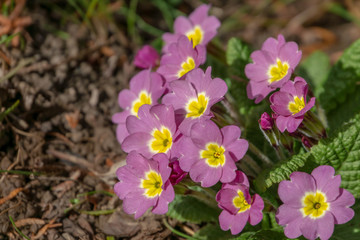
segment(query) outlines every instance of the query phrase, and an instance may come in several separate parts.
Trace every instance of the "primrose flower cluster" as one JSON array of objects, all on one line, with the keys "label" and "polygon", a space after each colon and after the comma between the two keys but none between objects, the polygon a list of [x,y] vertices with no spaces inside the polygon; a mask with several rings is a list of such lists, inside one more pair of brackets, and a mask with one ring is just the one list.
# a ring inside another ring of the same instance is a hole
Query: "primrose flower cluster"
[{"label": "primrose flower cluster", "polygon": [[[113,115],[112,120],[117,126],[116,135],[123,151],[128,153],[125,166],[119,168],[116,173],[119,181],[114,185],[114,191],[123,202],[123,210],[139,219],[149,208],[154,214],[166,214],[169,203],[173,201],[176,194],[190,194],[194,192],[189,186],[199,185],[203,188],[210,188],[221,182],[220,190],[211,199],[221,210],[218,223],[223,231],[230,230],[233,235],[239,234],[248,222],[252,225],[256,225],[263,219],[264,200],[257,194],[251,195],[250,183],[247,177],[236,165],[245,155],[250,144],[241,137],[240,127],[233,125],[217,126],[212,107],[223,99],[228,89],[224,80],[212,77],[211,67],[200,68],[206,61],[206,46],[217,33],[220,23],[216,17],[208,15],[210,5],[200,5],[188,18],[183,16],[176,18],[174,25],[174,33],[167,33],[163,35],[164,44],[161,55],[151,46],[144,46],[135,56],[134,64],[141,69],[130,81],[129,88],[121,91],[117,100],[122,111]],[[250,81],[247,87],[248,97],[258,103],[275,91],[269,98],[273,112],[271,118],[268,113],[263,113],[259,121],[260,127],[265,136],[276,150],[282,145],[293,155],[293,139],[300,139],[306,149],[310,149],[321,138],[326,136],[324,128],[314,113],[309,110],[316,104],[314,96],[307,101],[308,85],[304,79],[293,74],[301,58],[301,52],[295,42],[286,42],[283,36],[279,35],[277,39],[270,38],[265,41],[261,49],[252,53],[251,57],[253,61],[245,67],[245,72]],[[290,181],[281,181],[278,190],[279,198],[284,204],[277,209],[276,221],[284,227],[284,234],[289,238],[296,238],[302,235],[309,239],[329,239],[333,232],[334,224],[341,224],[350,220],[354,215],[354,211],[350,208],[355,202],[353,195],[345,189],[340,188],[341,178],[331,166],[319,166],[310,173],[294,172],[290,175]],[[272,207],[265,208],[271,211]]]},{"label": "primrose flower cluster", "polygon": [[239,233],[248,221],[254,226],[262,220],[263,201],[259,195],[250,196],[249,183],[245,174],[238,170],[236,164],[245,154],[248,148],[248,141],[240,139],[241,133],[240,128],[234,125],[230,125],[220,128],[212,121],[213,115],[211,107],[222,100],[228,88],[224,80],[211,77],[211,67],[207,67],[205,71],[198,67],[206,61],[206,44],[216,35],[220,22],[216,17],[208,15],[210,5],[201,5],[187,18],[182,16],[177,18],[174,25],[175,33],[167,33],[163,35],[164,44],[161,57],[151,46],[145,46],[136,54],[134,64],[143,69],[131,79],[129,89],[120,91],[118,101],[123,112],[116,113],[112,119],[117,125],[117,138],[124,152],[128,153],[125,166],[118,168],[117,175],[119,181],[114,188],[115,192],[123,202],[124,211],[130,214],[135,214],[135,218],[142,216],[146,210],[152,207],[152,213],[163,214],[168,211],[168,205],[175,197],[173,185],[179,184],[186,176],[203,187],[211,187],[220,181],[223,185],[215,198],[222,212],[219,218],[222,229],[226,230],[230,229],[233,234]]},{"label": "primrose flower cluster", "polygon": [[325,129],[317,117],[310,110],[315,104],[315,96],[307,100],[308,90],[308,84],[303,78],[294,75],[294,71],[301,59],[302,53],[295,42],[286,42],[283,35],[279,35],[277,39],[269,38],[263,43],[261,50],[254,51],[251,55],[252,63],[246,65],[245,70],[245,74],[250,80],[247,86],[247,94],[249,99],[255,99],[255,103],[259,103],[270,93],[278,89],[280,90],[272,94],[269,98],[271,104],[270,107],[273,111],[272,116],[265,112],[261,117],[259,121],[260,127],[266,137],[275,148],[279,147],[279,142],[291,152],[292,150],[292,137],[296,138],[301,140],[305,148],[309,149],[321,139],[326,136]]},{"label": "primrose flower cluster", "polygon": [[[292,155],[293,138],[300,139],[306,149],[310,149],[321,138],[326,137],[325,129],[317,117],[310,110],[315,104],[314,96],[307,102],[308,85],[303,78],[296,76],[291,80],[295,69],[301,58],[301,54],[296,43],[292,42],[286,42],[283,36],[279,35],[277,39],[269,38],[263,44],[261,49],[250,54],[253,62],[245,66],[245,74],[250,80],[247,87],[247,94],[250,99],[255,99],[255,103],[259,103],[270,93],[280,88],[277,92],[273,93],[269,98],[273,112],[271,118],[268,113],[264,112],[259,120],[260,127],[265,137],[277,151],[281,143]],[[333,167],[324,165],[314,169],[311,174],[300,172],[293,172],[290,176],[290,181],[282,181],[279,185],[278,192],[280,199],[284,204],[279,207],[276,214],[276,219],[279,224],[284,226],[284,234],[289,238],[296,238],[302,235],[308,239],[318,239],[325,240],[330,238],[334,230],[334,224],[344,224],[353,218],[355,212],[350,208],[355,202],[355,197],[345,189],[340,188],[341,175],[334,176],[335,172]]]}]

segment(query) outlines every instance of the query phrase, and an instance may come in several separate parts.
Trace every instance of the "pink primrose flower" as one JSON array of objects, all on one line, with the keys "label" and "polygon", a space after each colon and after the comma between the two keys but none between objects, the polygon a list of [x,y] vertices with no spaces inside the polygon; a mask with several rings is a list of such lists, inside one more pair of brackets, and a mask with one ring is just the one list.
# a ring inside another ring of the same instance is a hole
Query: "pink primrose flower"
[{"label": "pink primrose flower", "polygon": [[195,182],[200,182],[202,187],[209,187],[215,185],[219,180],[224,183],[233,181],[236,175],[235,171],[237,168],[235,162],[239,161],[245,154],[248,148],[248,143],[245,139],[240,139],[241,131],[237,126],[231,125],[219,129],[215,123],[210,120],[204,120],[193,125],[191,129],[191,133],[190,137],[183,136],[179,142],[178,149],[180,166],[184,171],[189,172],[191,179]]},{"label": "pink primrose flower", "polygon": [[160,153],[165,153],[169,158],[174,157],[174,143],[178,136],[177,127],[175,121],[175,114],[172,106],[167,106],[160,104],[154,106],[144,105],[138,110],[138,116],[129,116],[126,120],[126,125],[129,135],[124,140],[121,146],[124,151],[128,153],[134,150],[141,154],[145,157],[150,158],[155,154]]},{"label": "pink primrose flower", "polygon": [[181,35],[185,35],[192,43],[194,47],[200,45],[204,46],[217,34],[217,30],[220,26],[220,21],[216,17],[212,16],[208,16],[208,12],[210,8],[210,5],[206,5],[204,4],[195,9],[189,16],[189,18],[182,16],[177,17],[174,23],[174,34],[170,33],[166,33],[162,36],[165,43],[163,48],[163,52],[168,52],[169,47],[172,43],[176,42]]},{"label": "pink primrose flower", "polygon": [[177,42],[172,43],[169,47],[169,51],[164,55],[162,57],[160,61],[160,66],[157,71],[159,73],[164,76],[167,82],[170,82],[175,80],[182,79],[186,76],[186,74],[192,70],[197,68],[206,61],[206,49],[202,46],[192,47],[192,43],[184,36],[180,36]]},{"label": "pink primrose flower", "polygon": [[355,212],[350,208],[355,202],[355,198],[351,193],[344,189],[340,188],[341,180],[341,175],[334,176],[335,172],[334,167],[324,165],[316,168],[312,171],[311,175],[303,172],[293,172],[290,176],[290,181],[281,181],[278,188],[278,193],[280,198],[284,204],[279,207],[276,216],[278,224],[283,225],[285,235],[289,238],[296,238],[302,235],[307,239],[314,240],[319,237],[322,240],[326,240],[330,238],[334,229],[334,224],[342,224],[347,222],[353,218]]},{"label": "pink primrose flower", "polygon": [[275,93],[270,96],[271,107],[274,112],[278,115],[275,122],[279,130],[283,133],[286,129],[290,133],[295,132],[303,120],[304,118],[304,114],[308,111],[314,106],[315,102],[315,97],[311,98],[309,102],[306,102],[308,87],[306,81],[300,77],[296,77],[294,81],[289,81],[283,85],[279,91]]},{"label": "pink primrose flower", "polygon": [[179,131],[188,137],[190,134],[191,126],[195,123],[203,120],[210,119],[213,115],[209,109],[216,103],[222,100],[227,90],[227,85],[222,79],[218,78],[211,79],[211,67],[208,67],[205,73],[200,69],[196,69],[189,73],[184,80],[179,80],[171,82],[170,85],[172,92],[165,95],[162,100],[162,103],[173,106],[180,119],[183,119],[179,126]]},{"label": "pink primrose flower", "polygon": [[290,78],[295,68],[298,64],[303,53],[298,49],[298,45],[294,42],[286,42],[283,36],[279,34],[278,39],[268,38],[263,44],[261,50],[254,51],[251,55],[252,63],[246,65],[245,70],[245,74],[250,80],[247,86],[247,94],[249,99],[255,99],[255,103],[259,103],[261,101],[271,92],[285,84]]},{"label": "pink primrose flower", "polygon": [[249,183],[247,178],[245,174],[240,171],[236,171],[236,178],[230,183],[223,184],[221,190],[217,193],[216,198],[219,207],[223,210],[219,216],[219,221],[221,229],[225,231],[230,229],[232,234],[235,235],[240,233],[248,222],[252,225],[256,225],[261,221],[263,216],[262,211],[264,207],[264,203],[261,197],[256,193],[252,198],[249,192]]},{"label": "pink primrose flower", "polygon": [[148,159],[133,151],[128,154],[125,166],[119,168],[116,173],[120,182],[116,183],[114,187],[114,190],[117,195],[123,202],[124,211],[129,214],[135,214],[135,219],[141,216],[152,206],[152,212],[156,214],[165,214],[168,210],[168,204],[174,199],[175,195],[174,190],[169,180],[171,169],[168,165],[169,160],[166,155],[162,153],[154,155],[152,159]]},{"label": "pink primrose flower", "polygon": [[120,92],[118,96],[118,102],[123,111],[113,115],[112,120],[114,123],[118,124],[116,132],[117,140],[119,141],[120,145],[129,133],[126,127],[125,123],[128,116],[137,116],[139,108],[143,105],[146,104],[152,105],[157,104],[158,100],[163,94],[165,90],[164,84],[164,80],[159,73],[152,72],[149,70],[143,70],[134,76],[130,81],[130,89],[125,89]]}]

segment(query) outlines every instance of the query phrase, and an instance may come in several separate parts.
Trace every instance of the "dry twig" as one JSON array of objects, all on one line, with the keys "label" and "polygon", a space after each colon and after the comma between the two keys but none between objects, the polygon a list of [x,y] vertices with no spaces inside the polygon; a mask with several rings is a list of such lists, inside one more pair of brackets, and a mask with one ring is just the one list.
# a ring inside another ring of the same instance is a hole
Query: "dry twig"
[{"label": "dry twig", "polygon": [[[0,15],[0,35],[13,34],[24,32],[25,32],[24,28],[32,24],[32,20],[30,16],[21,17],[20,15],[25,6],[26,0],[17,0],[16,5],[14,9],[9,16],[9,17],[2,15]],[[20,41],[20,37],[21,36],[17,35],[12,38],[11,42],[14,47],[15,47],[19,46]]]},{"label": "dry twig", "polygon": [[15,222],[15,226],[19,228],[20,227],[22,227],[28,225],[32,225],[36,224],[37,225],[41,225],[45,224],[45,221],[41,219],[35,218],[25,218],[27,219],[22,219],[18,220]]},{"label": "dry twig", "polygon": [[54,219],[50,220],[50,222],[41,228],[36,235],[31,237],[32,240],[35,240],[41,238],[46,232],[49,228],[53,228],[62,226],[62,224],[60,223],[55,223],[54,225],[54,223],[56,219],[55,217]]},{"label": "dry twig", "polygon": [[0,205],[1,205],[7,201],[12,199],[12,198],[16,197],[16,195],[20,192],[24,190],[24,188],[18,188],[14,189],[12,192],[11,191],[9,195],[5,197],[0,199]]}]

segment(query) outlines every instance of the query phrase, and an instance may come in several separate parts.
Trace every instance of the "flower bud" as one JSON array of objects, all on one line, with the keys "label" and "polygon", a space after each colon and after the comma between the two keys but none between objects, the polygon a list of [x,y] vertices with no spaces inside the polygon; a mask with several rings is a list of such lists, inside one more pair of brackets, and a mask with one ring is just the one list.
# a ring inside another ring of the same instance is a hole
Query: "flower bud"
[{"label": "flower bud", "polygon": [[160,57],[156,50],[152,47],[150,45],[146,45],[140,49],[137,53],[134,60],[134,65],[140,68],[144,69],[154,67],[158,64]]},{"label": "flower bud", "polygon": [[169,167],[172,169],[171,174],[169,178],[170,181],[172,185],[175,185],[179,183],[182,179],[186,177],[187,173],[183,171],[180,167],[179,162],[178,160],[175,160],[169,163]]},{"label": "flower bud", "polygon": [[261,117],[258,121],[262,130],[271,130],[273,127],[274,122],[272,118],[271,118],[267,112],[264,112],[261,116]]}]

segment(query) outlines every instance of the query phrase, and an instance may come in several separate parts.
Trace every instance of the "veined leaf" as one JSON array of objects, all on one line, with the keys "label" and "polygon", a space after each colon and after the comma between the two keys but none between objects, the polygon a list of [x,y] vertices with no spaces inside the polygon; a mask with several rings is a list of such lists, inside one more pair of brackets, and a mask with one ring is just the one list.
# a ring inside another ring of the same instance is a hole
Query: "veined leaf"
[{"label": "veined leaf", "polygon": [[328,55],[323,52],[319,51],[316,51],[306,58],[299,67],[298,70],[299,75],[305,79],[309,84],[314,93],[314,94],[317,98],[324,90],[323,86],[326,80],[330,70],[330,61]]},{"label": "veined leaf", "polygon": [[255,179],[254,183],[258,190],[262,191],[262,192],[274,184],[277,183],[281,182],[283,180],[288,179],[290,174],[295,171],[296,171],[301,167],[303,167],[310,156],[310,152],[305,152],[307,153],[302,153],[295,155],[290,159],[279,163],[275,165],[269,170],[265,170],[260,176]]},{"label": "veined leaf", "polygon": [[230,232],[228,231],[224,231],[220,229],[218,224],[214,225],[215,224],[208,224],[195,233],[193,237],[200,240],[226,240],[231,239],[232,236]]},{"label": "veined leaf", "polygon": [[240,112],[244,115],[249,112],[249,109],[255,105],[253,100],[248,99],[246,91],[246,88],[248,81],[244,71],[246,64],[250,63],[250,57],[251,51],[249,47],[243,42],[239,39],[235,38],[231,38],[228,43],[226,54],[226,60],[229,67],[229,77],[226,81],[229,88],[229,92],[234,99],[238,108]]},{"label": "veined leaf", "polygon": [[[353,93],[355,89],[356,84],[359,80],[360,76],[360,40],[358,40],[350,46],[331,70],[326,81],[324,85],[325,92],[320,95],[320,101],[322,105],[327,113],[336,108],[340,104],[344,102],[347,98],[351,98]],[[329,119],[332,116],[328,115]]]},{"label": "veined leaf", "polygon": [[244,71],[245,65],[249,63],[250,61],[250,57],[251,51],[248,45],[243,42],[239,39],[235,38],[231,38],[228,43],[227,49],[226,52],[226,59],[227,63],[231,68],[233,71],[233,73],[240,77],[244,79],[246,79],[246,77]]},{"label": "veined leaf", "polygon": [[330,165],[334,167],[337,173],[341,175],[342,179],[341,187],[345,188],[357,197],[360,196],[360,122],[360,113],[354,119],[345,124],[343,129],[333,138],[322,141],[311,149],[311,152],[314,157],[316,163],[323,165]]},{"label": "veined leaf", "polygon": [[220,209],[215,209],[207,205],[203,202],[191,196],[176,195],[174,201],[169,204],[169,209],[167,215],[178,220],[183,222],[188,221],[193,223],[210,222],[216,222],[220,213]]},{"label": "veined leaf", "polygon": [[348,121],[352,118],[357,114],[360,113],[360,85],[358,85],[354,87],[354,92],[350,95],[352,96],[348,98],[341,104],[336,108],[331,110],[332,111],[327,112],[328,120],[328,125],[330,129],[329,133],[331,134],[340,127],[343,123]]}]

